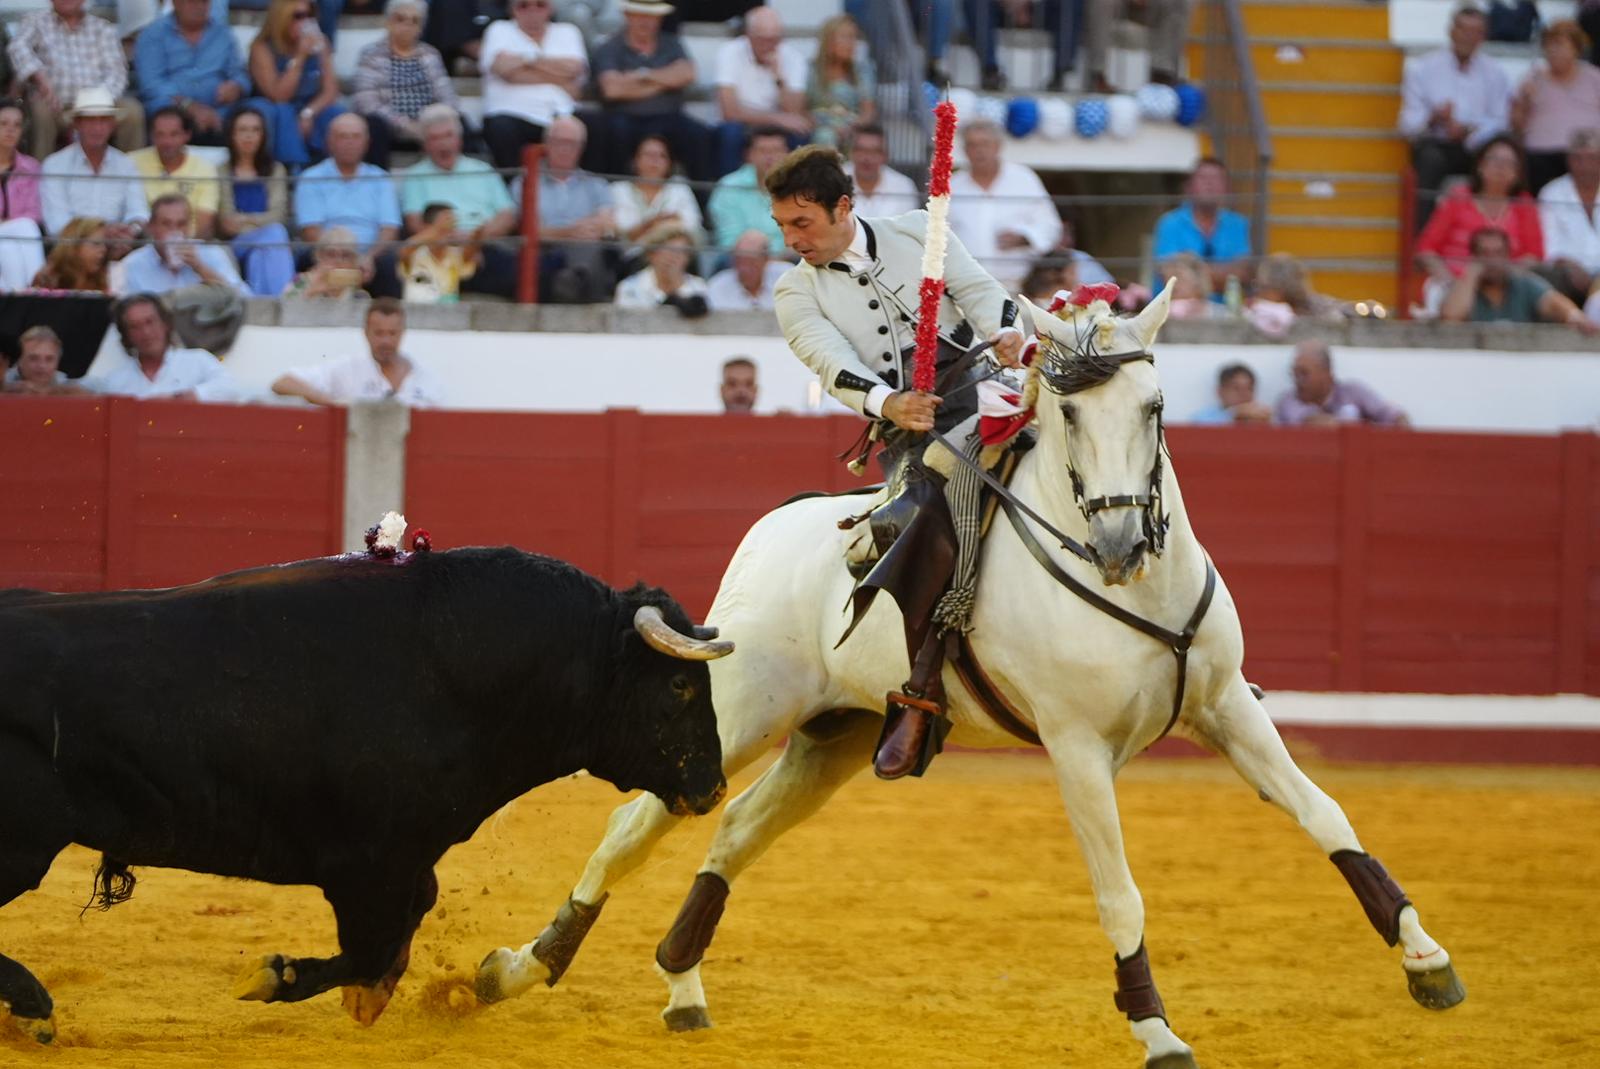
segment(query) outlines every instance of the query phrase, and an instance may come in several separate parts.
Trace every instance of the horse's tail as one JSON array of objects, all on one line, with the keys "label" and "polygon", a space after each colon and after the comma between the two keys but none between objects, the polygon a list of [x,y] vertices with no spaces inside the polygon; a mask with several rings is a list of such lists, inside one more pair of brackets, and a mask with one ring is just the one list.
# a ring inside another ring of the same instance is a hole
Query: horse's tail
[{"label": "horse's tail", "polygon": [[80,919],[91,907],[106,912],[113,906],[129,900],[132,896],[137,880],[126,863],[113,858],[108,854],[103,854],[95,875],[91,896],[80,912]]}]

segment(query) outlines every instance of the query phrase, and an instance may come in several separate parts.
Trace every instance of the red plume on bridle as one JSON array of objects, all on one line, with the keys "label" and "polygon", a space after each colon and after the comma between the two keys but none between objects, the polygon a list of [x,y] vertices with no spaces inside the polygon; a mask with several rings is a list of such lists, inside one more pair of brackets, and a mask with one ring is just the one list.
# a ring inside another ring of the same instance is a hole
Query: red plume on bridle
[{"label": "red plume on bridle", "polygon": [[1108,282],[1079,286],[1069,294],[1065,291],[1058,291],[1046,310],[1056,313],[1069,304],[1082,309],[1097,300],[1111,304],[1116,300],[1120,292],[1120,285]]}]

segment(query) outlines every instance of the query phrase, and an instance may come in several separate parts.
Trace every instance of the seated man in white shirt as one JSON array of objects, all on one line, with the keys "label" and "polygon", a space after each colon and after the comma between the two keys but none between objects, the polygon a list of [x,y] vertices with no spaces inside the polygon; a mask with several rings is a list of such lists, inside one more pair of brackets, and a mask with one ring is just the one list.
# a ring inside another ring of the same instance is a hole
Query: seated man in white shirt
[{"label": "seated man in white shirt", "polygon": [[718,177],[734,171],[742,164],[749,130],[758,127],[777,127],[785,132],[791,149],[808,140],[814,124],[806,105],[807,69],[803,55],[792,45],[783,41],[783,21],[776,9],[762,5],[747,12],[744,18],[745,33],[720,48],[716,61],[717,98],[722,121],[716,132],[715,170]]},{"label": "seated man in white shirt", "polygon": [[169,193],[158,197],[153,203],[151,218],[146,229],[150,242],[125,257],[123,280],[118,292],[163,294],[181,288],[208,283],[225,285],[247,296],[249,292],[228,249],[221,244],[195,241],[188,237],[193,212],[188,200],[182,193]]},{"label": "seated man in white shirt", "polygon": [[431,373],[400,352],[405,326],[405,305],[391,297],[375,298],[366,312],[365,335],[371,354],[322,359],[316,364],[302,366],[280,376],[270,387],[275,394],[301,398],[314,405],[347,406],[354,403],[392,400],[416,409],[442,406],[445,393]]},{"label": "seated man in white shirt", "polygon": [[881,125],[872,123],[855,126],[849,140],[846,173],[851,175],[856,190],[853,198],[854,212],[859,217],[874,218],[898,215],[923,207],[923,199],[914,181],[908,176],[886,165],[888,158],[885,131]]},{"label": "seated man in white shirt", "polygon": [[774,288],[778,280],[790,266],[787,262],[771,259],[767,236],[758,230],[746,230],[737,240],[732,249],[732,266],[715,274],[708,280],[707,303],[712,311],[770,310],[774,308]]},{"label": "seated man in white shirt", "polygon": [[107,373],[92,376],[87,382],[96,392],[142,398],[160,398],[218,402],[241,401],[242,391],[215,356],[201,349],[176,348],[172,317],[160,300],[151,294],[140,293],[120,301],[113,316],[127,355],[112,358],[112,366]]},{"label": "seated man in white shirt", "polygon": [[114,243],[133,238],[149,214],[142,181],[131,158],[109,144],[121,109],[107,89],[90,87],[79,91],[72,111],[75,141],[41,161],[40,193],[45,229],[56,235],[74,218],[89,217],[107,221],[107,238]]},{"label": "seated man in white shirt", "polygon": [[1025,165],[1003,161],[1001,155],[1003,132],[999,124],[980,118],[960,128],[968,165],[951,178],[950,226],[971,254],[1009,293],[1016,293],[1034,258],[1055,248],[1063,233],[1059,213],[1037,174]]},{"label": "seated man in white shirt", "polygon": [[1600,278],[1600,128],[1577,129],[1572,134],[1567,155],[1568,173],[1548,183],[1540,190],[1538,198],[1547,267],[1540,272],[1569,297],[1581,304],[1588,298],[1595,281]]}]

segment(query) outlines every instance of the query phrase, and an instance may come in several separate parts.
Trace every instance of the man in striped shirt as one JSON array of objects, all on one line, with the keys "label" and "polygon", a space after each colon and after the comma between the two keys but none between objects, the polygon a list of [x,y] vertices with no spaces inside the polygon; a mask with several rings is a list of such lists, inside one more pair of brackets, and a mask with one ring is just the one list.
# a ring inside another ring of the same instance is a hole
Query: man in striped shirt
[{"label": "man in striped shirt", "polygon": [[50,9],[30,13],[18,22],[7,50],[18,80],[25,84],[33,131],[32,154],[40,160],[53,153],[70,122],[67,112],[80,89],[101,87],[120,100],[121,108],[114,141],[125,152],[145,145],[143,108],[135,98],[125,95],[128,84],[128,66],[120,39],[111,23],[85,13],[86,0],[50,0]]}]

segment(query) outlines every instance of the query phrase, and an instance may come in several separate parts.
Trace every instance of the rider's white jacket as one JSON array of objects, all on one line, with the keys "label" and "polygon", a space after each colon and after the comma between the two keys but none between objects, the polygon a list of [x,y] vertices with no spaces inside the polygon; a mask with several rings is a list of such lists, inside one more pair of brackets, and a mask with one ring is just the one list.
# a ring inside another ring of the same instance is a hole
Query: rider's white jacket
[{"label": "rider's white jacket", "polygon": [[[784,274],[775,286],[775,309],[786,340],[793,352],[818,375],[825,390],[853,410],[873,417],[890,389],[909,385],[911,348],[914,341],[927,213],[920,210],[888,218],[858,219],[857,255],[829,266],[817,267],[801,262]],[[953,233],[949,237],[945,268],[946,286],[939,317],[941,334],[962,349],[997,332],[1008,295],[998,282],[979,265]],[[972,336],[951,336],[963,321],[971,325]]]}]

